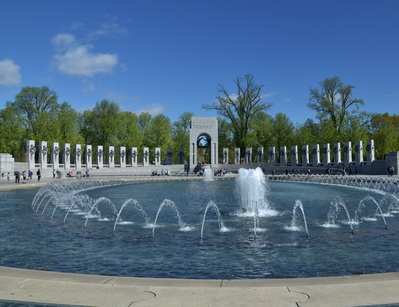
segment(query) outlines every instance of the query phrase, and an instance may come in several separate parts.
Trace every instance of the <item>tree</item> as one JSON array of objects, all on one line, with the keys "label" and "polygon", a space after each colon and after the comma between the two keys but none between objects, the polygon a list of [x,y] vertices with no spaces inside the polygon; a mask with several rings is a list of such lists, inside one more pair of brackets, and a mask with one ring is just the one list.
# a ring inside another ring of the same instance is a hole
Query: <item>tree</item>
[{"label": "tree", "polygon": [[264,102],[262,94],[263,85],[256,84],[252,75],[246,75],[243,77],[237,77],[234,82],[236,86],[237,94],[230,94],[228,90],[223,86],[219,85],[218,91],[220,95],[216,97],[218,101],[207,105],[203,105],[203,108],[207,110],[216,110],[218,115],[225,117],[229,122],[232,128],[234,141],[237,147],[241,148],[241,151],[244,155],[248,142],[247,137],[251,123],[255,115],[259,112],[268,110],[272,104]]},{"label": "tree", "polygon": [[120,145],[118,138],[118,132],[121,127],[121,111],[117,103],[106,100],[101,101],[96,103],[92,110],[86,110],[83,114],[83,127],[80,128],[86,144],[109,146],[112,145],[116,146]]},{"label": "tree", "polygon": [[51,133],[54,129],[56,124],[56,119],[59,106],[58,101],[57,103],[58,96],[54,91],[49,89],[47,86],[37,87],[27,87],[22,88],[21,92],[16,95],[15,102],[9,103],[9,105],[16,108],[20,113],[23,118],[23,125],[27,130],[28,137],[32,138],[45,139],[49,142],[51,139]]},{"label": "tree", "polygon": [[341,136],[345,121],[350,120],[351,115],[355,114],[360,106],[365,104],[362,99],[354,98],[352,96],[352,91],[355,87],[351,85],[344,85],[340,77],[336,76],[331,78],[327,78],[320,82],[320,89],[316,88],[311,88],[309,102],[307,105],[310,109],[317,111],[317,117],[321,120],[329,119],[334,130],[338,137]]},{"label": "tree", "polygon": [[58,136],[57,141],[61,143],[79,144],[83,142],[83,138],[80,134],[79,129],[79,115],[77,111],[73,109],[69,103],[65,102],[60,105],[58,109],[57,122],[57,131],[52,132]]},{"label": "tree", "polygon": [[307,145],[311,146],[313,144],[318,144],[321,139],[320,131],[321,132],[320,124],[315,123],[312,119],[307,119],[304,123],[296,127],[295,134],[295,138],[297,141],[298,145]]},{"label": "tree", "polygon": [[294,125],[287,115],[282,113],[277,113],[274,118],[272,122],[272,127],[273,143],[279,152],[281,146],[287,146],[288,152],[291,152],[290,147],[298,144],[294,144],[294,133],[295,129]]},{"label": "tree", "polygon": [[376,154],[376,159],[384,159],[384,157],[387,153],[397,151],[399,150],[399,138],[398,134],[399,130],[399,115],[390,115],[387,113],[379,114],[374,117],[371,122],[371,138],[375,140]]},{"label": "tree", "polygon": [[185,112],[179,116],[178,120],[173,123],[172,130],[172,138],[174,145],[174,151],[176,152],[181,148],[185,149],[184,150],[185,156],[185,160],[188,160],[189,152],[189,147],[190,129],[191,119],[194,115],[194,113],[190,112]]},{"label": "tree", "polygon": [[121,126],[118,132],[118,138],[121,145],[126,146],[128,150],[132,147],[136,147],[140,148],[142,146],[143,138],[143,134],[139,127],[138,116],[134,113],[127,111],[125,111],[120,113],[121,119]]},{"label": "tree", "polygon": [[18,161],[23,161],[24,154],[25,148],[25,131],[21,124],[24,121],[19,111],[14,107],[9,105],[4,109],[0,111],[0,152],[9,153],[13,155]]}]

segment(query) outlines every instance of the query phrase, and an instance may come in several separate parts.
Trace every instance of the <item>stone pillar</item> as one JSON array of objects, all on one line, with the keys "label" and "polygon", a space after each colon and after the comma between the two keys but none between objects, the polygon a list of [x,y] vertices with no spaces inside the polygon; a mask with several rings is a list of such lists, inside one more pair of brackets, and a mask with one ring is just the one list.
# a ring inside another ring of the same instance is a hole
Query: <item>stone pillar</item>
[{"label": "stone pillar", "polygon": [[269,147],[269,155],[268,160],[270,164],[274,164],[276,161],[275,156],[276,158],[276,151],[275,147]]},{"label": "stone pillar", "polygon": [[64,169],[70,169],[70,159],[71,153],[70,144],[68,143],[64,143],[63,153],[63,157]]},{"label": "stone pillar", "polygon": [[[0,179],[1,179],[7,180],[8,176],[12,182],[13,179],[15,179],[14,172],[15,171],[14,166],[15,161],[11,154],[1,153],[0,154],[0,174],[4,174],[4,176],[0,177]],[[30,167],[29,170],[31,170]],[[33,173],[33,168],[32,171]]]},{"label": "stone pillar", "polygon": [[348,167],[352,162],[352,147],[351,142],[345,142],[344,149],[344,165]]},{"label": "stone pillar", "polygon": [[39,162],[41,166],[42,170],[43,169],[47,168],[48,163],[47,158],[48,151],[47,142],[45,141],[40,141],[39,144]]},{"label": "stone pillar", "polygon": [[257,148],[258,160],[258,164],[263,164],[264,162],[264,149],[263,147],[259,147]]},{"label": "stone pillar", "polygon": [[122,168],[126,168],[126,147],[122,146],[120,148],[120,167]]},{"label": "stone pillar", "polygon": [[137,147],[132,147],[131,149],[132,167],[137,167],[138,163],[137,164],[138,156],[138,152]]},{"label": "stone pillar", "polygon": [[286,166],[287,164],[287,150],[286,146],[280,146],[280,166]]},{"label": "stone pillar", "polygon": [[167,165],[172,165],[173,163],[173,152],[172,148],[167,148],[166,155],[166,161],[165,161]]},{"label": "stone pillar", "polygon": [[28,169],[33,171],[33,170],[35,167],[35,152],[36,154],[35,141],[33,140],[28,140],[26,146],[26,160],[28,164]]},{"label": "stone pillar", "polygon": [[391,152],[387,154],[385,158],[386,164],[385,170],[386,169],[389,167],[393,167],[393,175],[398,175],[399,173],[399,152]]},{"label": "stone pillar", "polygon": [[110,169],[115,167],[115,151],[114,146],[109,146],[108,149],[108,166]]},{"label": "stone pillar", "polygon": [[341,144],[339,143],[334,143],[333,154],[334,152],[334,166],[337,167],[341,164],[342,160],[341,159]]},{"label": "stone pillar", "polygon": [[354,150],[355,148],[356,157],[355,161],[357,166],[360,166],[363,161],[363,148],[362,141],[356,141]]},{"label": "stone pillar", "polygon": [[149,164],[149,158],[150,160],[149,153],[149,149],[148,147],[144,147],[143,150],[143,166],[148,166]]},{"label": "stone pillar", "polygon": [[309,146],[307,145],[302,145],[302,166],[308,166],[310,162],[309,157]]},{"label": "stone pillar", "polygon": [[245,163],[249,165],[253,164],[252,163],[252,147],[248,147],[246,148],[245,157]]},{"label": "stone pillar", "polygon": [[375,159],[375,153],[374,140],[368,140],[367,143],[366,147],[367,155],[367,164],[370,165],[372,164]]},{"label": "stone pillar", "polygon": [[74,151],[75,157],[75,166],[76,170],[80,170],[82,167],[82,152],[81,145],[79,144],[75,144],[75,153]]},{"label": "stone pillar", "polygon": [[299,146],[295,145],[291,147],[291,160],[292,166],[295,166],[299,164],[298,157],[298,147]]},{"label": "stone pillar", "polygon": [[330,153],[330,144],[328,143],[323,145],[323,166],[328,167],[331,162]]},{"label": "stone pillar", "polygon": [[313,154],[313,164],[311,165],[315,166],[319,166],[320,162],[320,149],[319,144],[315,144],[314,146],[313,144],[312,156]]},{"label": "stone pillar", "polygon": [[161,148],[157,147],[156,146],[154,154],[155,156],[154,162],[155,166],[160,166],[161,164]]},{"label": "stone pillar", "polygon": [[86,145],[85,149],[85,159],[86,169],[88,170],[92,168],[92,156],[93,154],[92,149],[92,145]]},{"label": "stone pillar", "polygon": [[223,148],[223,164],[228,164],[229,160],[228,152],[228,148]]},{"label": "stone pillar", "polygon": [[178,164],[185,164],[184,154],[184,150],[185,149],[181,148],[178,151]]},{"label": "stone pillar", "polygon": [[54,142],[52,143],[51,152],[51,162],[53,165],[53,169],[58,169],[59,167],[59,152],[60,154],[59,144],[58,142]]},{"label": "stone pillar", "polygon": [[104,154],[103,147],[102,145],[98,145],[97,148],[96,158],[97,168],[103,168],[104,162]]},{"label": "stone pillar", "polygon": [[240,148],[235,148],[235,154],[234,152],[235,156],[234,163],[235,165],[239,165],[240,163],[240,157],[241,153],[240,152]]}]

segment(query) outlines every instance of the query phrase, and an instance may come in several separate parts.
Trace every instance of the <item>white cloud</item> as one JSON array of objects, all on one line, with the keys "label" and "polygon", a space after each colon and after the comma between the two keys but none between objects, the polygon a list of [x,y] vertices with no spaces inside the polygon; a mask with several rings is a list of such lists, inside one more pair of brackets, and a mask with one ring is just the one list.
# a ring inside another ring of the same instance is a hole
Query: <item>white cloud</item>
[{"label": "white cloud", "polygon": [[19,85],[21,82],[20,66],[14,64],[13,60],[7,59],[3,59],[5,60],[0,61],[0,85],[7,86],[12,86]]},{"label": "white cloud", "polygon": [[54,56],[56,69],[62,73],[79,76],[91,77],[97,74],[102,74],[111,73],[116,65],[118,64],[118,54],[96,53],[91,52],[93,45],[83,45],[78,43],[73,35],[69,34],[57,34],[52,40],[53,45],[56,47],[56,53]]},{"label": "white cloud", "polygon": [[155,104],[148,105],[143,107],[135,112],[138,116],[139,114],[147,112],[154,116],[163,113],[166,109],[166,107],[160,104],[153,103]]}]

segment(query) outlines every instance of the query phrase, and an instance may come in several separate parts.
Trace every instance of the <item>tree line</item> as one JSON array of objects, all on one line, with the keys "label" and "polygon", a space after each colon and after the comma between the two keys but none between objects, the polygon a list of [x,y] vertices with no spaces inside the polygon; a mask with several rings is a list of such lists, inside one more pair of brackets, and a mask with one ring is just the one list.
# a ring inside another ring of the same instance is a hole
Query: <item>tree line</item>
[{"label": "tree line", "polygon": [[[315,87],[310,89],[307,107],[316,112],[316,117],[295,125],[285,113],[277,113],[274,117],[267,113],[273,105],[265,100],[262,91],[264,86],[256,83],[253,75],[245,75],[234,80],[234,89],[229,89],[222,85],[218,86],[217,100],[213,104],[202,105],[205,110],[215,110],[219,116],[219,149],[239,147],[244,155],[246,147],[258,147],[283,146],[319,144],[374,139],[376,151],[376,159],[383,159],[386,154],[393,151],[399,151],[399,115],[391,115],[387,113],[368,113],[361,109],[366,104],[362,99],[353,97],[354,86],[344,84],[340,77],[326,78]],[[116,102],[104,99],[96,103],[92,109],[79,113],[67,102],[60,103],[57,93],[46,86],[38,87],[25,86],[15,97],[13,102],[7,101],[4,109],[0,110],[0,152],[12,154],[17,161],[25,161],[26,140],[31,140],[76,144],[85,144],[109,146],[120,146],[144,148],[148,147],[152,150],[159,146],[164,154],[169,147],[177,154],[178,148],[183,148],[188,161],[190,120],[195,114],[188,111],[181,114],[174,123],[164,114],[153,115],[145,112],[138,114],[122,110]]]}]

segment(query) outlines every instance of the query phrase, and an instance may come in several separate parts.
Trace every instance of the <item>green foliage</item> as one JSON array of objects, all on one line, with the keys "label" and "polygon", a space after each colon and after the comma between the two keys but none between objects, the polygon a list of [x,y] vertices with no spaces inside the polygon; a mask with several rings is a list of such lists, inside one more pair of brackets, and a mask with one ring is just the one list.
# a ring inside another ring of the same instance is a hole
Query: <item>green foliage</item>
[{"label": "green foliage", "polygon": [[[383,159],[386,154],[393,151],[399,151],[399,115],[381,114],[370,114],[358,111],[364,100],[352,98],[353,85],[344,85],[339,77],[327,78],[320,82],[320,89],[312,88],[308,107],[316,111],[318,121],[311,119],[295,126],[285,114],[279,113],[273,117],[266,112],[272,105],[263,101],[261,91],[264,86],[255,84],[253,75],[246,75],[235,79],[236,93],[232,94],[220,84],[218,101],[210,105],[204,105],[203,108],[216,111],[221,116],[218,120],[219,130],[219,154],[221,158],[223,149],[239,147],[244,155],[246,147],[274,147],[298,145],[299,149],[303,145],[321,144],[361,140],[375,139],[376,159]],[[14,102],[7,102],[5,108],[0,111],[0,151],[10,153],[19,161],[24,161],[26,140],[31,139],[39,141],[79,144],[85,144],[109,146],[126,146],[128,151],[133,147],[150,147],[152,156],[155,147],[161,147],[163,158],[168,148],[172,148],[174,153],[174,162],[176,162],[178,149],[183,148],[185,152],[185,160],[189,160],[189,132],[193,112],[184,112],[172,125],[169,118],[162,114],[153,117],[150,113],[135,114],[131,112],[121,110],[117,103],[106,100],[98,101],[92,110],[87,110],[80,114],[66,102],[58,103],[58,95],[46,86],[41,87],[23,87],[16,96]],[[230,161],[234,160],[234,152],[230,149]]]},{"label": "green foliage", "polygon": [[25,140],[24,138],[25,134],[25,131],[22,124],[24,120],[17,108],[14,107],[9,104],[6,108],[0,111],[0,152],[5,153],[11,153],[14,157],[20,161],[23,161]]},{"label": "green foliage", "polygon": [[119,107],[115,102],[111,102],[106,99],[96,103],[96,104],[92,110],[83,111],[83,126],[80,128],[86,144],[109,146],[119,146],[120,144],[118,137],[118,132],[122,122],[121,111]]},{"label": "green foliage", "polygon": [[[195,114],[191,112],[185,112],[179,116],[178,121],[175,121],[172,126],[172,132],[173,150],[176,154],[181,147],[184,150],[185,160],[188,161],[189,153],[189,144],[191,119]],[[177,156],[175,153],[174,157],[175,163],[177,160]]]},{"label": "green foliage", "polygon": [[374,117],[371,122],[371,130],[372,136],[374,140],[376,149],[376,159],[383,159],[386,154],[390,152],[399,151],[399,115],[390,115],[387,113],[379,114]]}]

